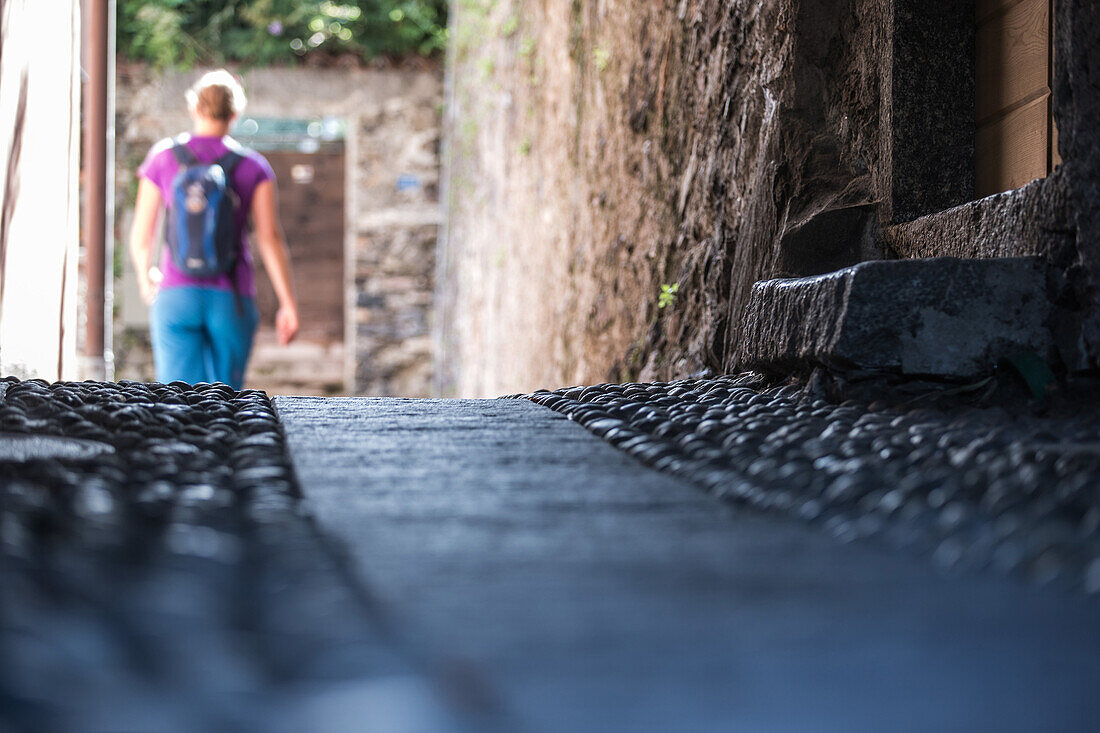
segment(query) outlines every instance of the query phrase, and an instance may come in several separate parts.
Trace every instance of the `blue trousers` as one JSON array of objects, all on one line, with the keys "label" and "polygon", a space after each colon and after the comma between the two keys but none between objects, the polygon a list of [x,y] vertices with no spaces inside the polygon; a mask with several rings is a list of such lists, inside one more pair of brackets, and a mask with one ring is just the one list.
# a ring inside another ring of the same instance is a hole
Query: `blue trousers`
[{"label": "blue trousers", "polygon": [[200,382],[223,382],[236,389],[241,388],[254,334],[259,321],[259,313],[253,298],[241,296],[239,310],[236,297],[232,292],[206,287],[186,286],[168,288],[159,292],[151,308],[151,333],[157,380],[166,383],[178,380],[192,384]]}]

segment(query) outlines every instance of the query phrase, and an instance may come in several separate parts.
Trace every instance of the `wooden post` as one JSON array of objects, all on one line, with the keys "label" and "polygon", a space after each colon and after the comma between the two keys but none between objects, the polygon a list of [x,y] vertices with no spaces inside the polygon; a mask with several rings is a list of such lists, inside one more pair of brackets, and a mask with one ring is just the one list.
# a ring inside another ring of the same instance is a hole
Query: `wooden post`
[{"label": "wooden post", "polygon": [[83,230],[85,246],[86,298],[85,377],[102,379],[105,375],[104,350],[104,327],[105,313],[107,173],[108,41],[108,0],[86,0],[85,52],[87,80],[84,97],[84,166],[85,205],[83,215]]}]

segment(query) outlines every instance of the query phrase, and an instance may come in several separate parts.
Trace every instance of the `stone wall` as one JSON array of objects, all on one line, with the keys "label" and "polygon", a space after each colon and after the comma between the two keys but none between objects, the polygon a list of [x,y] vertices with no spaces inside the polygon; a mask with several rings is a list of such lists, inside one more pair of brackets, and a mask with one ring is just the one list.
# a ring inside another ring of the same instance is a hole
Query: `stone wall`
[{"label": "stone wall", "polygon": [[1059,303],[1064,309],[1062,320],[1071,348],[1062,347],[1070,366],[1079,369],[1100,369],[1100,125],[1096,124],[1100,117],[1100,4],[1092,0],[1059,0],[1055,2],[1054,113],[1059,132],[1058,146],[1063,162],[1058,173],[1059,182],[1064,183],[1068,200],[1068,220],[1056,232],[1069,240],[1068,244],[1057,249],[1052,257],[1058,277]]},{"label": "stone wall", "polygon": [[[811,275],[873,258],[953,254],[967,256],[1042,254],[1066,276],[1057,297],[1086,326],[1099,301],[1093,294],[1100,240],[1083,235],[1095,229],[1098,144],[1094,114],[1098,93],[1088,60],[1096,55],[1098,6],[1085,0],[1062,0],[1055,23],[1055,110],[1065,163],[1051,178],[995,200],[969,204],[973,188],[973,6],[944,0],[679,0],[672,2],[577,0],[569,3],[503,0],[457,4],[453,20],[453,95],[449,125],[448,227],[441,261],[441,375],[454,393],[491,395],[568,384],[676,377],[733,371],[745,305],[753,282],[773,277]],[[1095,363],[1100,348],[1091,347],[1066,363],[1082,368]]]},{"label": "stone wall", "polygon": [[[885,186],[880,151],[881,54],[886,21],[878,0],[791,2],[684,0],[675,3],[590,0],[562,3],[504,0],[486,12],[482,3],[460,4],[455,15],[455,57],[449,228],[445,266],[456,282],[444,303],[451,341],[444,344],[446,374],[459,394],[491,394],[573,383],[662,378],[728,370],[739,317],[754,281],[781,273],[779,240],[821,211],[881,200]],[[674,301],[660,308],[661,286],[675,287]]]},{"label": "stone wall", "polygon": [[440,124],[438,107],[397,98],[358,117],[353,154],[357,161],[354,211],[355,245],[351,260],[354,294],[354,314],[348,326],[348,339],[356,344],[352,378],[356,393],[383,396],[427,397],[433,393],[431,322],[433,315],[437,238],[440,224],[439,197],[439,156]]},{"label": "stone wall", "polygon": [[[255,69],[242,74],[250,102],[245,114],[260,117],[295,118],[341,117],[347,121],[348,184],[345,193],[345,283],[305,283],[300,286],[342,288],[345,292],[345,334],[344,343],[302,343],[289,350],[274,344],[269,323],[260,328],[249,378],[251,385],[280,392],[331,394],[335,383],[351,394],[426,396],[432,394],[432,355],[430,335],[435,264],[435,243],[440,219],[438,202],[441,74],[437,68],[414,69]],[[152,143],[190,127],[182,94],[202,72],[156,74],[144,66],[124,66],[119,70],[116,120],[118,144],[116,198],[119,211],[119,247],[124,247],[136,183],[133,173]],[[120,317],[115,321],[116,378],[152,379],[152,366],[142,308],[124,300],[137,297],[121,278],[117,285]],[[126,254],[119,251],[119,273],[129,267]]]}]

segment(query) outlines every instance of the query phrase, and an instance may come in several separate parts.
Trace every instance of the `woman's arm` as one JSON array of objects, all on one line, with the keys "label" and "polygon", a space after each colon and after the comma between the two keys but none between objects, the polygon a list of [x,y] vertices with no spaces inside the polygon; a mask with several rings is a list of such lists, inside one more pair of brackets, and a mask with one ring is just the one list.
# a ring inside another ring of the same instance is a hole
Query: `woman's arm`
[{"label": "woman's arm", "polygon": [[276,332],[281,344],[285,345],[293,339],[299,328],[299,319],[291,269],[290,258],[283,230],[279,221],[274,180],[265,180],[258,185],[253,195],[252,212],[258,249],[266,271],[275,291],[279,304],[275,322]]},{"label": "woman's arm", "polygon": [[156,295],[159,284],[159,273],[151,272],[152,251],[155,239],[156,225],[162,199],[159,188],[150,180],[141,178],[139,185],[129,243],[130,254],[136,271],[142,299],[147,305],[151,304]]}]

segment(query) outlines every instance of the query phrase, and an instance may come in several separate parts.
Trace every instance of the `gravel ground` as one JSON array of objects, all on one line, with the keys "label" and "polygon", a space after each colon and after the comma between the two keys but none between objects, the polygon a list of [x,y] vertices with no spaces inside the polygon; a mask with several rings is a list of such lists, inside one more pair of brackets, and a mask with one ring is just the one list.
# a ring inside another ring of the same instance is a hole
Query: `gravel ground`
[{"label": "gravel ground", "polygon": [[530,400],[562,413],[648,465],[687,478],[730,501],[797,516],[819,524],[844,541],[868,538],[929,553],[941,567],[961,571],[989,568],[1100,595],[1100,418],[1091,410],[1080,416],[1041,417],[994,407],[969,406],[955,399],[946,408],[823,398],[820,391],[797,384],[770,388],[759,374],[641,384],[605,384],[533,393]]},{"label": "gravel ground", "polygon": [[431,696],[389,637],[372,604],[356,584],[341,557],[302,513],[279,422],[264,392],[234,391],[224,385],[8,382],[0,406],[0,706],[0,731],[263,731],[342,730],[367,707],[382,730],[405,730],[403,723],[434,714]]}]

